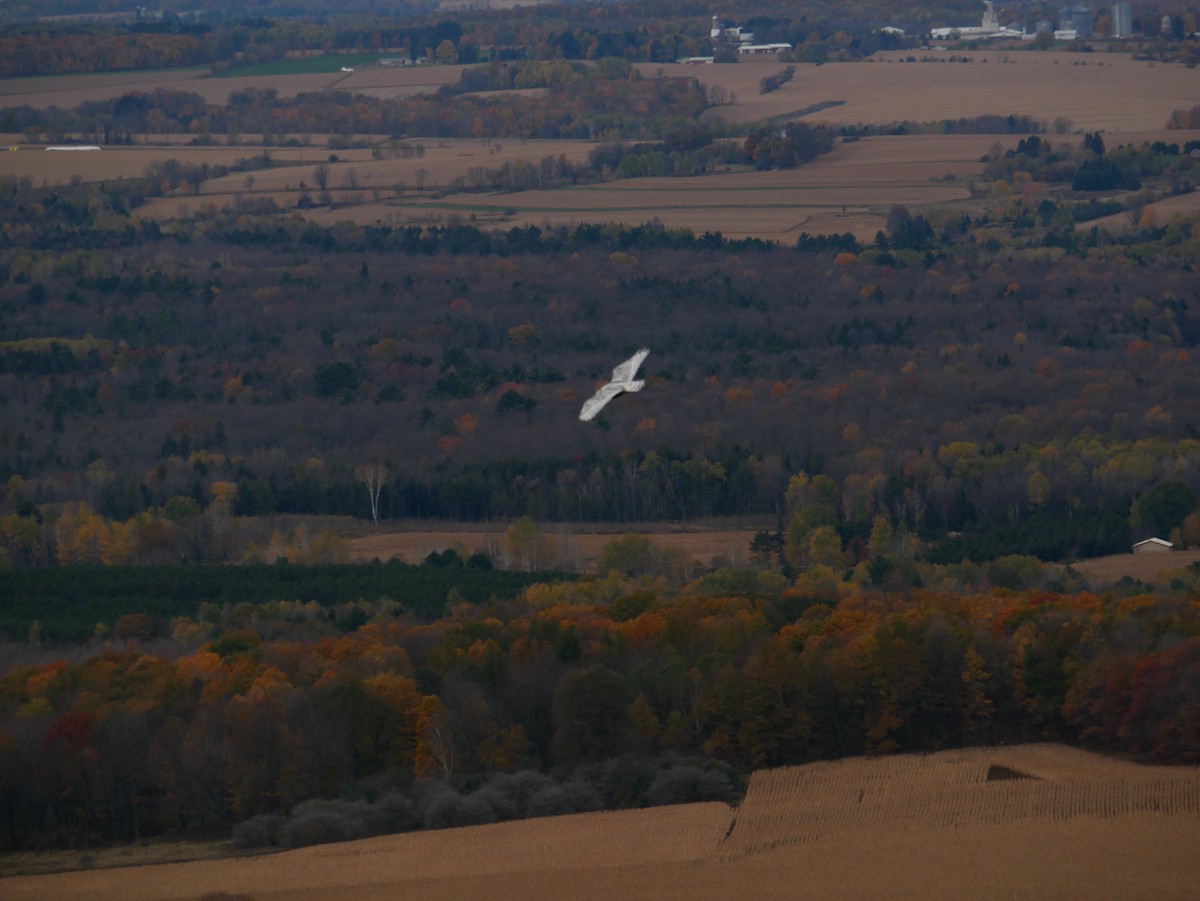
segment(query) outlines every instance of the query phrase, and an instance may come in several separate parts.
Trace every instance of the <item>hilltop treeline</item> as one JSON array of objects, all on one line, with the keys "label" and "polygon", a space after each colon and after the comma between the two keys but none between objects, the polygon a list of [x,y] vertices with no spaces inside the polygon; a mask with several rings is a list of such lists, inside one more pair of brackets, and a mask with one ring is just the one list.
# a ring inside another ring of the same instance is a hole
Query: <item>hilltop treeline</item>
[{"label": "hilltop treeline", "polygon": [[1200,657],[1200,609],[1194,601],[1148,596],[954,591],[881,594],[828,582],[725,569],[674,593],[657,584],[616,578],[530,587],[510,601],[461,608],[430,625],[391,615],[385,604],[358,603],[372,620],[346,635],[328,620],[321,605],[286,602],[232,605],[173,620],[171,645],[113,644],[67,660],[13,665],[0,680],[0,848],[39,848],[173,836],[234,835],[241,844],[303,844],[402,829],[494,821],[520,815],[735,797],[739,772],[848,755],[1048,739],[1078,741],[1166,762],[1197,763],[1195,668]]},{"label": "hilltop treeline", "polygon": [[[0,77],[97,72],[204,64],[219,72],[279,60],[296,53],[368,53],[423,62],[474,63],[484,57],[589,60],[615,56],[633,61],[672,62],[684,57],[711,54],[711,9],[688,2],[677,4],[648,3],[644,2],[592,5],[539,5],[537,9],[457,10],[453,16],[393,3],[382,17],[375,7],[340,6],[335,12],[316,4],[305,16],[303,1],[275,9],[271,3],[256,4],[253,17],[244,9],[168,10],[160,21],[10,24],[0,36]],[[799,57],[806,61],[862,57],[881,47],[900,45],[899,40],[876,29],[895,20],[895,10],[851,10],[844,4],[817,4],[802,13],[764,14],[760,6],[739,11],[734,3],[723,15],[736,16],[763,41],[788,42],[805,50]],[[20,16],[22,1],[5,5],[10,17]],[[28,13],[39,17],[45,12],[37,7]],[[74,5],[97,7],[105,4],[82,2]],[[109,11],[128,14],[128,7]]]},{"label": "hilltop treeline", "polygon": [[13,107],[0,110],[0,130],[34,132],[48,135],[195,134],[246,134],[283,135],[313,132],[352,135],[511,137],[587,139],[591,140],[652,138],[695,119],[709,104],[707,93],[693,78],[641,77],[626,60],[611,59],[594,66],[560,63],[504,64],[527,71],[531,82],[545,84],[545,93],[537,98],[523,96],[429,95],[390,99],[334,91],[306,93],[281,98],[274,88],[247,88],[232,94],[227,105],[209,104],[198,94],[162,88],[132,92],[115,99],[86,102],[72,110]]}]

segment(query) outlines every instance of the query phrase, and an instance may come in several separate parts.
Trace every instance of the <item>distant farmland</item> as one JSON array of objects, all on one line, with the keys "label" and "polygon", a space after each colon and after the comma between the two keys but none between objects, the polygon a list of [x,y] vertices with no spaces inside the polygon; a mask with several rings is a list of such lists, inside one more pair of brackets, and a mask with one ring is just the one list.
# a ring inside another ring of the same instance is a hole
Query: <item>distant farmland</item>
[{"label": "distant farmland", "polygon": [[[482,227],[573,225],[587,222],[646,223],[791,243],[802,233],[850,233],[871,242],[894,206],[979,215],[988,199],[976,186],[985,152],[1014,147],[1020,135],[906,135],[870,138],[843,147],[799,169],[767,173],[728,168],[696,178],[632,179],[596,185],[510,193],[445,193],[455,179],[469,179],[470,170],[564,155],[571,161],[583,160],[596,145],[581,141],[441,140],[410,136],[404,139],[424,152],[401,158],[372,159],[371,150],[341,150],[331,161],[325,135],[295,136],[308,146],[267,150],[282,167],[207,181],[196,196],[185,189],[141,207],[137,214],[164,220],[212,209],[233,208],[246,199],[268,199],[315,222],[429,226],[471,221]],[[843,125],[924,122],[987,115],[1026,115],[1074,133],[1048,136],[1052,142],[1078,142],[1084,130],[1102,130],[1110,147],[1126,141],[1188,141],[1197,133],[1164,131],[1171,112],[1192,107],[1200,95],[1200,70],[1136,61],[1124,53],[989,51],[879,53],[862,62],[796,66],[796,76],[774,92],[759,94],[759,82],[785,65],[775,60],[753,60],[725,66],[639,65],[644,77],[663,75],[695,78],[724,100],[704,115],[742,124],[800,118],[805,122]],[[225,103],[234,90],[270,88],[287,97],[305,91],[346,91],[387,98],[430,92],[457,81],[464,65],[389,68],[370,64],[379,54],[313,56],[213,77],[201,70],[9,80],[0,85],[0,105],[68,106],[159,85],[198,93],[211,103]],[[112,148],[90,160],[37,161],[25,152],[0,155],[0,175],[27,176],[48,184],[141,174],[147,164]],[[241,147],[170,147],[169,158],[225,164],[263,150],[244,134]],[[1200,209],[1200,194],[1192,193],[1152,203],[1161,221]],[[331,204],[298,207],[320,164],[327,165]],[[388,136],[359,136],[379,145]]]}]

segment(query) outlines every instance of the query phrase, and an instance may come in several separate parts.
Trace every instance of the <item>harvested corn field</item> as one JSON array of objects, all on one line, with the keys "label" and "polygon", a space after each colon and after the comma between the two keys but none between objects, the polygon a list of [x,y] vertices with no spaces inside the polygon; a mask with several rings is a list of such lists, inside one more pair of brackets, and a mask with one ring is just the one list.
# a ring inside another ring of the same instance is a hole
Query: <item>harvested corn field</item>
[{"label": "harvested corn field", "polygon": [[1026,821],[1131,818],[1147,815],[1200,815],[1200,772],[1178,768],[1142,766],[1115,761],[1067,747],[1038,745],[1009,748],[979,748],[928,755],[904,755],[879,759],[862,758],[756,772],[739,811],[735,827],[721,851],[730,857],[754,855],[787,844],[820,842],[865,828],[902,829],[958,829],[984,824],[1008,825]]},{"label": "harvested corn field", "polygon": [[603,899],[855,898],[962,899],[1053,898],[1057,899],[1192,898],[1200,873],[1194,850],[1200,834],[1200,770],[1136,765],[1056,745],[1032,745],[820,763],[756,773],[739,808],[713,803],[570,816],[383,837],[257,857],[12,878],[0,881],[0,895],[13,899],[185,899],[236,897],[255,899],[462,899],[488,897]]}]

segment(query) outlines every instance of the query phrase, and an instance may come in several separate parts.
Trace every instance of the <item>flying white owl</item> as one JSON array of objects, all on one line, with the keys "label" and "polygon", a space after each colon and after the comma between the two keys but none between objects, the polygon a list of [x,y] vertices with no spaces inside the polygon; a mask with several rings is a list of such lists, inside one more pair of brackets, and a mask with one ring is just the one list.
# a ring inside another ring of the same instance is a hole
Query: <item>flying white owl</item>
[{"label": "flying white owl", "polygon": [[634,392],[642,390],[645,385],[644,380],[633,381],[633,378],[641,364],[650,352],[649,348],[641,348],[630,358],[614,368],[611,380],[601,388],[583,404],[579,417],[580,421],[588,421],[595,417],[612,399],[624,392]]}]

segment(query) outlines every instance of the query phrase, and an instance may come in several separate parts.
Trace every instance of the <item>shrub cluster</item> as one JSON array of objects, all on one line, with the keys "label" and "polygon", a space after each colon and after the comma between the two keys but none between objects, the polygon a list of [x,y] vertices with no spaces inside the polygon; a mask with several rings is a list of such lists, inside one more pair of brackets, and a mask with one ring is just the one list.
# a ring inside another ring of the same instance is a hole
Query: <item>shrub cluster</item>
[{"label": "shrub cluster", "polygon": [[[407,792],[393,787],[371,798],[313,799],[297,804],[288,815],[260,814],[233,826],[232,843],[242,849],[272,847],[295,848],[421,829],[439,829],[602,810],[708,801],[735,802],[739,796],[735,771],[716,762],[668,755],[661,758],[627,755],[576,771],[560,780],[534,770],[492,774],[473,784],[424,779],[410,786]],[[361,793],[374,796],[379,786],[394,780],[386,773],[360,786]]]}]

